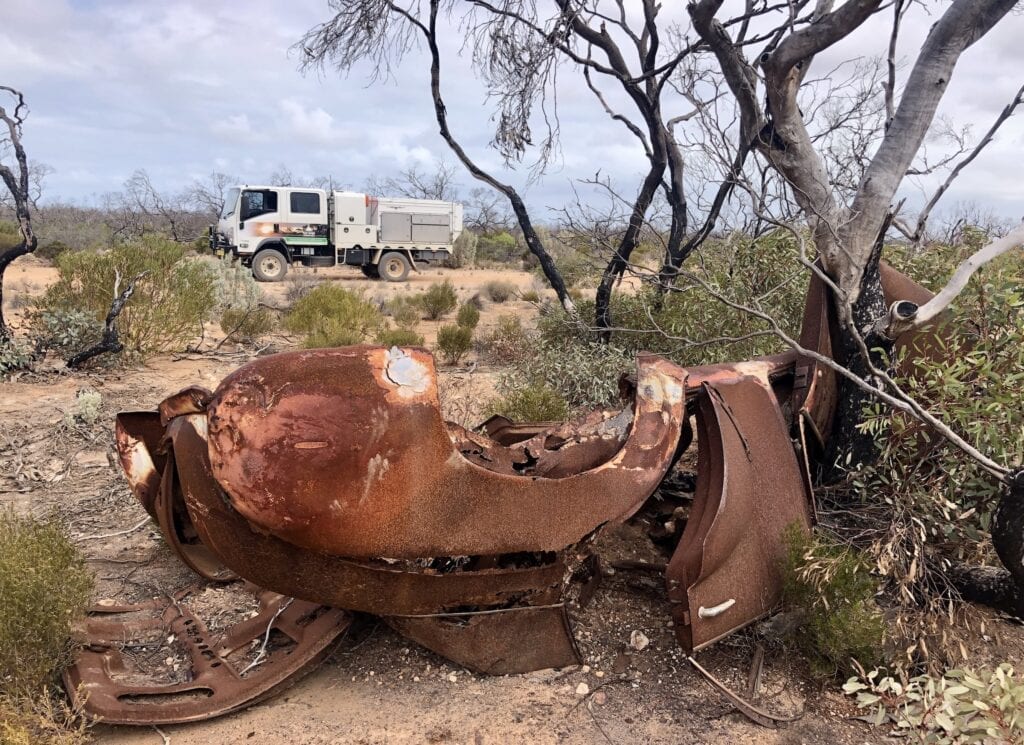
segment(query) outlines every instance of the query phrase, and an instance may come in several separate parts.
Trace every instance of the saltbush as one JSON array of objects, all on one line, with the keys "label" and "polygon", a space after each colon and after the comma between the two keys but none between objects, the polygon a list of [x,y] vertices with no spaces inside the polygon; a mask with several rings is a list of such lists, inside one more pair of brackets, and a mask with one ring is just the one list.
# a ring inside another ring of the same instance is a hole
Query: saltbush
[{"label": "saltbush", "polygon": [[491,301],[499,304],[507,301],[513,297],[516,291],[516,286],[510,282],[498,280],[492,280],[484,285],[484,292]]},{"label": "saltbush", "polygon": [[524,328],[519,318],[511,315],[506,315],[498,318],[496,325],[481,337],[478,343],[480,351],[493,363],[504,366],[511,364],[529,354],[531,348],[536,342],[536,335],[529,332]]},{"label": "saltbush", "polygon": [[399,328],[410,329],[416,326],[420,319],[420,305],[416,298],[406,295],[393,297],[385,303],[385,311]]},{"label": "saltbush", "polygon": [[444,264],[451,268],[463,268],[472,267],[476,262],[477,244],[478,240],[476,234],[470,230],[464,229],[460,234],[453,245],[452,252]]},{"label": "saltbush", "polygon": [[467,301],[460,306],[456,317],[458,326],[470,329],[475,329],[479,323],[480,317],[480,312],[474,304]]},{"label": "saltbush", "polygon": [[569,414],[569,406],[563,397],[546,385],[526,385],[512,390],[490,404],[490,414],[499,414],[517,422],[565,421]]},{"label": "saltbush", "polygon": [[383,318],[379,310],[360,294],[333,285],[325,284],[316,288],[297,301],[284,320],[285,327],[291,332],[305,335],[304,346],[308,348],[337,347],[359,344],[375,334],[383,326]]},{"label": "saltbush", "polygon": [[0,512],[0,657],[0,693],[14,696],[37,691],[71,661],[71,626],[84,612],[90,598],[93,582],[84,560],[72,544],[63,525],[53,520],[38,521],[27,517],[20,517],[9,510]]},{"label": "saltbush", "polygon": [[478,237],[476,252],[477,259],[490,262],[508,263],[513,261],[517,261],[523,250],[518,243],[515,237],[507,232],[501,232],[482,235]]},{"label": "saltbush", "polygon": [[32,314],[32,325],[34,334],[42,346],[63,356],[68,357],[89,347],[101,338],[103,331],[103,324],[96,319],[95,315],[83,310],[64,308],[43,309]]},{"label": "saltbush", "polygon": [[0,376],[28,368],[33,363],[33,356],[31,350],[17,340],[0,338]]},{"label": "saltbush", "polygon": [[876,584],[870,573],[870,564],[867,557],[851,548],[832,544],[808,533],[799,525],[791,525],[785,533],[785,554],[782,568],[783,580],[783,608],[799,620],[792,633],[797,646],[808,659],[816,672],[827,675],[849,672],[855,663],[872,666],[881,660],[885,627],[883,617],[874,599]]},{"label": "saltbush", "polygon": [[443,317],[456,308],[458,300],[455,288],[449,280],[445,280],[439,283],[432,284],[423,294],[418,297],[417,301],[425,316],[431,320],[437,320]]},{"label": "saltbush", "polygon": [[438,329],[437,340],[437,349],[442,355],[444,362],[454,365],[458,363],[472,347],[472,329],[456,325],[443,325]]},{"label": "saltbush", "polygon": [[276,325],[276,317],[269,309],[259,307],[255,307],[247,310],[240,308],[227,308],[222,312],[220,320],[220,328],[225,335],[245,343],[251,343],[260,337],[273,331]]},{"label": "saltbush", "polygon": [[161,237],[149,236],[141,241],[117,246],[105,251],[79,251],[61,253],[56,260],[59,276],[40,301],[38,311],[80,311],[88,314],[100,324],[105,319],[115,295],[115,285],[120,277],[119,291],[124,289],[126,283],[135,280],[135,291],[116,321],[126,358],[143,358],[159,352],[180,349],[201,333],[203,323],[216,309],[215,277],[207,263],[194,257],[186,258],[186,247]]},{"label": "saltbush", "polygon": [[424,346],[425,342],[424,337],[414,330],[406,328],[399,327],[392,329],[382,329],[375,338],[375,342],[380,345],[390,347],[394,346],[403,347],[413,346],[418,347]]}]

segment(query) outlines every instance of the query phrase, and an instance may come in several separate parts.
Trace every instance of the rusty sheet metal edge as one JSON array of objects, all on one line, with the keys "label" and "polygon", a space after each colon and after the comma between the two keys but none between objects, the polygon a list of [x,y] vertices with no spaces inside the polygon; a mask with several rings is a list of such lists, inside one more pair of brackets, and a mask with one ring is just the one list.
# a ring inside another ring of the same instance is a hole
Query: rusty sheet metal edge
[{"label": "rusty sheet metal edge", "polygon": [[[260,612],[213,636],[182,601],[188,590],[165,600],[115,608],[96,608],[85,624],[89,645],[80,651],[74,664],[64,674],[65,686],[74,705],[91,717],[112,724],[147,725],[171,724],[203,720],[223,715],[268,698],[297,681],[303,669],[309,670],[351,624],[351,615],[344,610],[325,608],[252,587],[250,591],[260,600]],[[157,630],[161,640],[170,633],[186,648],[191,668],[191,679],[180,683],[142,685],[118,682],[116,678],[125,665],[119,649],[143,632]],[[271,653],[246,679],[225,659],[229,654],[263,638],[271,625],[297,644],[286,654]],[[160,616],[139,620],[139,612],[158,611]],[[129,617],[121,622],[115,617],[124,614]]]},{"label": "rusty sheet metal edge", "polygon": [[698,413],[698,475],[693,507],[678,546],[667,567],[666,579],[678,640],[688,653],[707,645],[768,613],[778,601],[781,589],[782,534],[790,523],[809,526],[809,495],[778,404],[766,380],[737,373],[733,381],[723,378],[705,384],[705,395],[700,398]]},{"label": "rusty sheet metal edge", "polygon": [[239,512],[257,527],[303,548],[352,558],[492,555],[523,551],[557,551],[582,539],[598,525],[628,518],[653,491],[671,463],[685,416],[684,397],[685,370],[653,355],[638,355],[638,388],[633,421],[627,441],[611,460],[592,470],[558,479],[501,475],[470,463],[455,450],[440,415],[432,357],[425,351],[356,347],[280,354],[257,360],[231,374],[218,388],[209,409],[209,448],[213,473]]}]

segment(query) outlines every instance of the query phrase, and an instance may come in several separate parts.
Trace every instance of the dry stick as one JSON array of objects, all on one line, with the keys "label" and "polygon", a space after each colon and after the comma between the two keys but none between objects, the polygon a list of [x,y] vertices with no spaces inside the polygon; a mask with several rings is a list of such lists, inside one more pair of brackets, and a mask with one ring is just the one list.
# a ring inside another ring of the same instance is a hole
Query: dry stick
[{"label": "dry stick", "polygon": [[162,731],[159,727],[155,725],[151,725],[152,729],[161,737],[163,741],[163,745],[171,745],[171,738]]},{"label": "dry stick", "polygon": [[711,685],[729,699],[737,709],[755,723],[768,728],[776,728],[778,723],[793,722],[803,717],[803,711],[789,716],[769,713],[749,703],[729,689],[726,685],[698,663],[692,655],[687,655],[686,659],[705,679]]},{"label": "dry stick", "polygon": [[240,676],[263,661],[266,654],[266,649],[269,642],[269,638],[275,622],[278,618],[291,604],[295,598],[289,598],[275,613],[269,622],[266,629],[263,642],[257,655],[252,662],[237,674]]},{"label": "dry stick", "polygon": [[107,352],[115,353],[120,352],[124,348],[119,339],[115,322],[134,292],[136,283],[149,273],[148,270],[142,272],[129,282],[125,290],[119,293],[121,278],[120,271],[115,272],[114,298],[105,320],[103,335],[99,342],[69,359],[66,364],[67,368],[75,369],[88,360]]},{"label": "dry stick", "polygon": [[150,521],[150,517],[148,515],[134,526],[128,529],[107,534],[102,534],[83,536],[75,539],[75,542],[80,542],[88,540],[94,540],[110,538],[129,534],[137,530]]}]

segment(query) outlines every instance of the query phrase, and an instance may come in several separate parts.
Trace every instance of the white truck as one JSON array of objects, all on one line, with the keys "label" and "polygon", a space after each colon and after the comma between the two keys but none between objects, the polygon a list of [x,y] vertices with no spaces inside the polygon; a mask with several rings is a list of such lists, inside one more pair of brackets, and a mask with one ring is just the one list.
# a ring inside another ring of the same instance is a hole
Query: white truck
[{"label": "white truck", "polygon": [[463,205],[454,202],[397,198],[377,198],[361,193],[308,188],[242,185],[229,190],[218,224],[210,228],[210,247],[217,253],[234,255],[250,268],[258,281],[281,281],[292,264],[319,267],[342,265],[359,267],[366,276],[395,282],[404,280],[418,264],[445,261],[463,228]]}]

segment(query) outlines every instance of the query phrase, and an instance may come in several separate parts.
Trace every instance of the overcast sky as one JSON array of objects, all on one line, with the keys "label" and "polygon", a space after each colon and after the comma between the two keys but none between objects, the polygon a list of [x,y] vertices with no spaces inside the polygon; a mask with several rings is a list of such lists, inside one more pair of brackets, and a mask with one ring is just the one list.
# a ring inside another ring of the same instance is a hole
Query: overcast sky
[{"label": "overcast sky", "polygon": [[[249,182],[262,182],[282,164],[299,176],[331,174],[349,187],[361,188],[370,176],[388,176],[415,163],[427,169],[439,158],[455,162],[438,137],[429,99],[427,62],[422,54],[410,55],[391,82],[368,87],[366,68],[345,78],[335,73],[302,76],[291,47],[309,27],[330,17],[326,0],[288,0],[125,2],[93,0],[3,0],[0,15],[0,83],[23,89],[32,108],[24,140],[31,158],[55,168],[47,183],[47,197],[87,202],[119,188],[135,169],[145,168],[159,188],[178,189],[215,169]],[[571,198],[571,182],[601,170],[631,193],[645,164],[634,140],[603,113],[577,76],[562,74],[559,95],[562,130],[562,155],[546,177],[528,188],[528,202],[536,209],[561,206]],[[1024,80],[1024,16],[1014,15],[964,55],[940,110],[959,124],[973,123],[975,139],[981,135]],[[996,142],[963,174],[943,204],[974,200],[1009,218],[1024,215],[1024,111],[1005,124]],[[444,84],[453,130],[475,158],[496,168],[499,158],[486,146],[490,138],[489,106],[464,64],[452,69]],[[814,65],[818,73],[844,58],[884,53],[885,21],[879,17]],[[910,61],[927,30],[928,18],[920,13],[906,30],[900,55]],[[666,2],[666,14],[683,15],[683,3]],[[451,38],[446,46],[455,51],[462,40]],[[501,174],[522,185],[522,174]],[[461,180],[464,188],[474,185],[466,175]]]}]

